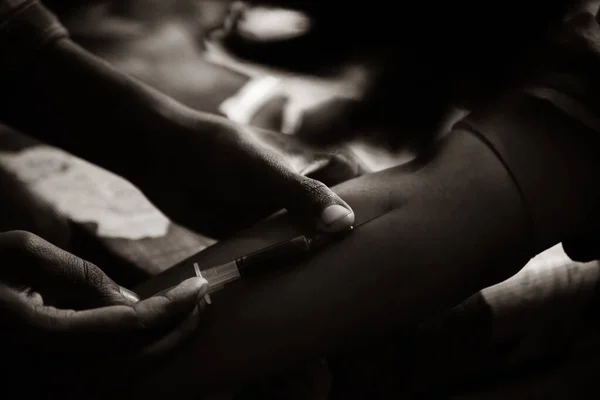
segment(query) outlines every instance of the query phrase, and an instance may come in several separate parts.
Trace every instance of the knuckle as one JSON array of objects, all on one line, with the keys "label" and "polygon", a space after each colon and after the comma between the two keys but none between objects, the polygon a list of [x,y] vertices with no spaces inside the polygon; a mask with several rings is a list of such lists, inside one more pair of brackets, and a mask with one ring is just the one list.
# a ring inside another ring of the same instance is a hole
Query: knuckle
[{"label": "knuckle", "polygon": [[294,191],[295,196],[290,200],[287,208],[295,212],[310,209],[319,209],[326,203],[330,203],[332,198],[334,198],[333,194],[325,184],[318,180],[306,177],[303,177],[297,181],[297,191]]},{"label": "knuckle", "polygon": [[70,256],[74,258],[74,265],[78,265],[82,272],[85,282],[92,286],[97,287],[102,287],[106,282],[105,276],[103,272],[94,264],[73,255]]},{"label": "knuckle", "polygon": [[7,233],[9,240],[17,247],[22,250],[27,251],[36,251],[39,247],[42,241],[38,236],[30,232],[21,230],[15,230]]},{"label": "knuckle", "polygon": [[139,303],[132,307],[131,306],[132,317],[135,326],[138,330],[143,331],[149,329],[150,325],[148,319],[145,315],[146,313],[143,311],[141,303]]},{"label": "knuckle", "polygon": [[316,193],[325,190],[329,191],[326,185],[320,181],[310,178],[305,178],[300,181],[300,184],[303,191],[308,195],[312,195]]},{"label": "knuckle", "polygon": [[20,231],[11,231],[8,237],[8,249],[10,253],[24,261],[24,259],[35,264],[39,262],[40,257],[42,258],[46,251],[47,242],[38,236],[30,232],[18,230]]}]

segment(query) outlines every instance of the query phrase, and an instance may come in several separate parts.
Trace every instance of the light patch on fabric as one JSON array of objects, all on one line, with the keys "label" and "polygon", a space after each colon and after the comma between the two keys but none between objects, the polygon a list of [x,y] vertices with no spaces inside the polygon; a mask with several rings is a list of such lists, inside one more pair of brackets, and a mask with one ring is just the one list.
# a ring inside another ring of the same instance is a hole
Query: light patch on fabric
[{"label": "light patch on fabric", "polygon": [[106,238],[122,238],[134,240],[162,237],[167,234],[170,222],[168,218],[152,205],[138,189],[127,181],[109,172],[53,147],[45,146],[37,146],[18,153],[8,152],[0,152],[0,163],[27,185],[32,192],[46,200],[62,214],[78,223],[94,223],[97,227],[96,235]]}]

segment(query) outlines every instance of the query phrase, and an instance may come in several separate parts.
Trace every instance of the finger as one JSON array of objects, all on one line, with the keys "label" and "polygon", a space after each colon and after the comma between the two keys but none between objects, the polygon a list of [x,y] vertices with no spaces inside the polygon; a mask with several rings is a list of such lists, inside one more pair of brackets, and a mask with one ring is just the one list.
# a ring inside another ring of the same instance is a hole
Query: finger
[{"label": "finger", "polygon": [[206,302],[202,296],[199,302],[190,314],[175,329],[171,330],[164,336],[151,344],[135,355],[132,360],[136,362],[153,360],[169,353],[186,340],[198,327],[201,320],[201,314],[206,306]]},{"label": "finger", "polygon": [[258,164],[264,168],[261,175],[265,178],[262,184],[267,186],[265,190],[275,198],[281,201],[281,205],[291,212],[303,216],[307,216],[319,230],[326,232],[341,232],[351,228],[355,218],[354,213],[350,206],[329,188],[321,182],[302,175],[295,172],[273,152],[268,152],[264,149],[255,147],[253,153],[260,158]]},{"label": "finger", "polygon": [[106,333],[113,333],[118,335],[125,332],[134,333],[143,330],[150,330],[164,326],[172,321],[174,317],[186,315],[196,307],[202,295],[206,293],[208,286],[206,279],[194,277],[187,280],[164,294],[151,297],[132,306],[114,306],[68,313],[64,317],[54,318],[49,316],[52,320],[50,324],[55,332],[75,332],[102,331]]},{"label": "finger", "polygon": [[[189,315],[175,328],[171,330],[165,335],[139,351],[126,357],[120,357],[110,361],[112,370],[117,370],[126,371],[132,368],[152,368],[153,364],[169,354],[185,342],[199,326],[202,312],[206,306],[206,302],[203,298]],[[94,367],[104,369],[103,364],[98,364]]]},{"label": "finger", "polygon": [[246,135],[239,135],[239,128],[229,128],[232,134],[228,136],[228,140],[235,140],[235,147],[246,149],[240,159],[242,165],[249,166],[240,173],[247,173],[248,178],[259,176],[263,178],[258,181],[254,180],[254,189],[257,193],[261,193],[265,202],[270,202],[286,208],[290,212],[307,216],[314,221],[318,229],[329,232],[337,232],[349,229],[354,221],[354,213],[349,206],[323,183],[296,173],[291,169],[289,164],[284,161],[283,155],[267,143],[264,136],[260,136],[255,132],[248,130]]},{"label": "finger", "polygon": [[11,247],[17,253],[14,259],[20,261],[15,279],[37,291],[43,296],[45,304],[61,308],[83,309],[118,304],[131,304],[137,301],[137,297],[126,289],[120,287],[99,268],[93,264],[59,248],[32,233],[15,231],[9,234],[8,240],[12,242]]},{"label": "finger", "polygon": [[316,222],[317,229],[324,232],[341,232],[350,229],[354,223],[355,217],[354,213],[351,207],[329,188],[321,182],[307,177],[298,176],[291,184],[293,187],[291,191],[294,195],[288,204],[288,210],[292,212],[307,214],[311,216]]},{"label": "finger", "polygon": [[159,294],[149,298],[135,305],[134,308],[142,323],[145,327],[160,326],[169,326],[169,332],[172,332],[173,322],[178,323],[188,316],[203,300],[208,291],[209,286],[207,281],[203,278],[197,277],[193,277],[183,282],[176,287],[163,294]]},{"label": "finger", "polygon": [[[90,357],[85,354],[78,354],[73,357],[67,355],[58,359],[38,353],[31,356],[20,355],[17,363],[12,363],[13,367],[19,365],[31,371],[37,371],[45,378],[37,383],[43,384],[44,393],[49,391],[62,395],[55,398],[61,398],[68,393],[85,395],[89,396],[89,385],[104,381],[112,383],[107,387],[103,385],[95,388],[96,398],[110,398],[114,393],[114,388],[119,388],[119,392],[126,390],[137,378],[142,377],[176,349],[184,343],[199,326],[200,317],[206,303],[202,299],[191,313],[175,328],[162,337],[137,351],[131,351],[125,355],[120,352],[106,353],[99,357]],[[106,388],[108,395],[96,390]]]},{"label": "finger", "polygon": [[131,306],[119,305],[80,311],[56,309],[52,307],[27,305],[23,311],[28,323],[31,342],[47,351],[78,353],[77,355],[94,353],[104,355],[121,351],[135,352],[164,334],[169,329],[178,324],[193,311],[202,296],[206,294],[208,283],[202,278],[190,278],[163,295],[152,297]]}]

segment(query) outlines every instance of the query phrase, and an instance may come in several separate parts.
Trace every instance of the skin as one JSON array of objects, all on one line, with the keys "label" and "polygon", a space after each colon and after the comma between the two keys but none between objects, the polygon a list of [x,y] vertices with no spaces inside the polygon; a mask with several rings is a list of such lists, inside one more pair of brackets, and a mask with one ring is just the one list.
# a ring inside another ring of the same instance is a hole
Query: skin
[{"label": "skin", "polygon": [[[361,214],[386,214],[364,225],[340,243],[332,246],[304,264],[260,281],[247,282],[228,292],[211,308],[190,346],[175,354],[168,364],[142,388],[151,399],[165,391],[181,396],[221,385],[237,385],[305,359],[344,349],[359,341],[377,338],[414,324],[424,317],[516,272],[533,254],[571,235],[590,230],[598,219],[585,218],[590,206],[600,200],[597,188],[586,189],[580,182],[593,182],[599,165],[591,158],[589,148],[597,148],[597,141],[584,140],[569,148],[569,157],[585,159],[566,174],[553,175],[551,162],[536,171],[548,192],[543,196],[523,199],[508,171],[493,151],[471,132],[456,130],[439,144],[436,154],[412,170],[395,168],[352,181],[336,189]],[[139,135],[174,127],[165,121],[177,120],[175,135],[198,128],[220,127],[198,141],[184,141],[186,149],[201,143],[207,160],[216,161],[211,152],[245,148],[244,136],[236,133],[232,142],[227,134],[239,132],[230,125],[208,116],[201,118],[88,57],[67,40],[43,55],[43,69],[34,65],[26,73],[30,79],[16,80],[12,102],[6,102],[7,117],[15,125],[124,175],[146,188],[150,187],[144,173],[157,159],[148,158],[142,167],[124,161],[142,142],[147,150],[169,143],[166,136],[153,136],[145,143]],[[258,159],[267,163],[256,163],[256,152],[242,151],[238,168],[263,165],[254,170],[269,181],[261,195],[279,185],[302,188],[277,199],[284,202],[315,188],[296,176],[278,168],[280,164],[258,151]],[[270,233],[283,234],[289,221],[276,219],[246,234],[245,241]],[[118,120],[131,114],[131,134],[122,135],[130,130],[112,130]],[[47,94],[65,90],[53,103],[45,96],[22,97],[19,93],[36,93],[35,89]],[[539,150],[556,156],[556,150],[569,144],[563,138],[549,148]],[[43,126],[64,128],[57,136],[45,137]],[[99,117],[94,97],[107,107],[107,115]],[[23,106],[31,107],[26,111],[39,113],[39,119],[27,118]],[[326,205],[339,202],[338,197],[329,195]],[[226,244],[212,251],[228,252]],[[314,202],[314,209],[325,204],[321,199]],[[87,128],[88,136],[80,135]],[[543,229],[545,223],[553,229]]]},{"label": "skin", "polygon": [[[536,98],[516,94],[473,113],[468,120],[477,121],[485,136],[464,125],[458,125],[438,144],[435,152],[410,168],[398,167],[352,180],[333,189],[355,209],[358,224],[378,215],[386,214],[363,225],[342,241],[324,250],[312,259],[259,280],[248,280],[230,288],[215,300],[193,340],[163,368],[140,386],[139,393],[149,397],[179,396],[220,387],[234,387],[303,361],[389,338],[438,311],[459,303],[479,290],[510,277],[526,264],[532,256],[562,241],[595,232],[599,219],[600,188],[595,184],[600,167],[597,151],[600,141],[597,131],[571,115],[556,108],[550,100]],[[290,221],[281,216],[207,251],[202,262],[206,265],[224,261],[296,234],[289,227]],[[594,106],[586,109],[596,116]]]},{"label": "skin", "polygon": [[[192,342],[139,389],[144,396],[184,395],[223,386],[232,387],[311,358],[350,348],[356,344],[382,339],[416,323],[437,311],[458,303],[483,288],[503,280],[517,272],[533,255],[574,233],[589,230],[593,221],[580,218],[586,203],[579,195],[600,201],[598,190],[594,188],[577,195],[561,195],[572,186],[570,177],[539,172],[538,179],[553,189],[546,194],[556,199],[524,202],[512,178],[496,155],[477,135],[465,130],[454,130],[439,144],[435,155],[419,164],[397,167],[350,181],[334,188],[355,210],[358,224],[380,214],[386,214],[361,226],[339,243],[332,245],[308,261],[263,279],[248,281],[229,288],[215,298]],[[287,217],[283,216],[269,221],[229,241],[222,242],[206,251],[200,261],[203,266],[213,265],[297,234]],[[573,155],[587,158],[571,176],[581,175],[583,179],[592,179],[599,166],[584,144],[597,144],[597,139],[588,138],[573,149]],[[532,225],[532,213],[541,220],[552,220],[553,230],[539,229]],[[563,205],[563,212],[557,214],[545,204]],[[590,171],[588,161],[593,161],[595,168]],[[557,151],[559,145],[544,150]]]},{"label": "skin", "polygon": [[[240,229],[282,207],[304,215],[314,225],[325,231],[343,230],[352,224],[354,216],[342,199],[329,190],[323,183],[300,175],[282,156],[271,149],[275,139],[272,133],[258,132],[216,116],[193,110],[112,67],[107,63],[95,57],[68,39],[62,39],[40,52],[34,62],[25,66],[9,80],[3,82],[0,97],[0,120],[42,141],[59,147],[128,179],[137,186],[164,212],[175,221],[209,235],[218,236]],[[336,216],[321,213],[331,205],[341,205]],[[221,175],[213,171],[228,171]]]},{"label": "skin", "polygon": [[[346,203],[321,182],[298,174],[270,145],[269,135],[259,133],[217,117],[191,110],[163,94],[118,71],[67,39],[62,39],[39,51],[34,60],[0,83],[0,121],[43,142],[57,146],[124,177],[134,183],[170,218],[206,233],[222,234],[227,229],[237,229],[260,217],[283,207],[302,217],[309,226],[325,231],[345,230],[354,220],[354,214]],[[174,348],[195,328],[200,317],[200,295],[205,288],[201,279],[182,283],[166,295],[142,301],[113,282],[96,266],[45,241],[29,232],[9,231],[0,234],[0,298],[1,320],[10,325],[2,342],[22,356],[6,360],[2,372],[16,383],[25,371],[46,375],[35,385],[44,392],[47,384],[63,396],[62,390],[76,392],[80,389],[89,396],[89,379],[133,379],[132,365],[149,365]],[[25,356],[33,348],[37,366],[26,365],[32,359]],[[94,356],[89,356],[85,349],[91,349]]]},{"label": "skin", "polygon": [[24,369],[31,376],[38,376],[28,389],[30,393],[45,387],[68,388],[76,383],[89,384],[89,375],[93,373],[94,378],[115,380],[134,365],[151,363],[170,351],[197,327],[204,302],[199,302],[207,288],[207,282],[199,277],[186,280],[164,295],[141,301],[131,292],[117,285],[96,266],[69,253],[26,231],[0,232],[0,307],[2,311],[0,321],[0,347],[4,357],[0,368],[3,386],[6,390],[14,383],[22,381]]}]

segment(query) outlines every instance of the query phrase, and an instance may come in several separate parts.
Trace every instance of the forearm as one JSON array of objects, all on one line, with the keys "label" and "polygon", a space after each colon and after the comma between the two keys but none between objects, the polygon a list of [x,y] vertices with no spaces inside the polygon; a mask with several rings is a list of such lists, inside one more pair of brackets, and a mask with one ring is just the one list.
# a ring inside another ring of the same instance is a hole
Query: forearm
[{"label": "forearm", "polygon": [[[243,284],[216,299],[210,307],[193,343],[170,362],[166,375],[154,380],[169,392],[181,387],[183,392],[193,392],[203,385],[236,384],[258,377],[300,360],[329,353],[361,340],[410,326],[438,310],[456,304],[481,288],[513,275],[532,255],[529,221],[520,196],[507,172],[492,152],[475,136],[459,131],[444,143],[435,159],[418,170],[404,172],[399,168],[353,180],[335,189],[354,208],[359,222],[363,215],[376,216],[390,209],[387,214],[362,226],[341,242],[330,247],[311,260],[277,277]],[[240,251],[240,241],[213,248],[212,260],[230,256]],[[255,231],[254,246],[262,235],[286,235],[286,229],[271,222]],[[241,245],[252,247],[252,239],[246,239]]]},{"label": "forearm", "polygon": [[76,155],[127,177],[131,173],[129,169],[132,159],[142,165],[147,138],[173,122],[168,119],[179,111],[178,105],[161,95],[115,70],[100,60],[92,56],[66,38],[49,46],[37,54],[35,61],[15,74],[8,85],[4,85],[1,98],[0,119],[43,142],[60,147]]},{"label": "forearm", "polygon": [[[148,173],[154,161],[145,158],[147,146],[158,147],[179,129],[187,129],[193,114],[194,124],[206,121],[208,126],[212,117],[196,113],[165,95],[124,74],[87,52],[66,37],[48,44],[34,53],[29,61],[13,71],[0,82],[0,120],[44,142],[61,147],[74,154],[127,177],[138,174],[140,169]],[[205,130],[197,129],[199,135],[211,132],[209,128]]]},{"label": "forearm", "polygon": [[[595,184],[600,167],[597,151],[600,139],[595,121],[597,107],[590,101],[589,118],[581,119],[578,111],[557,107],[554,101],[521,92],[473,115],[449,135],[432,158],[419,169],[404,171],[401,167],[362,177],[335,189],[354,209],[359,223],[365,214],[375,216],[389,210],[387,214],[362,226],[341,242],[328,248],[310,261],[262,281],[240,284],[209,307],[206,318],[193,343],[174,358],[160,377],[146,387],[154,392],[193,392],[204,385],[237,384],[271,372],[303,359],[321,355],[346,347],[350,343],[408,327],[439,310],[454,305],[480,289],[509,277],[521,268],[533,255],[565,239],[596,230],[599,219],[600,188]],[[289,236],[289,230],[270,221],[251,234],[208,250],[206,257],[212,261],[225,261],[260,244],[262,236]]]}]

